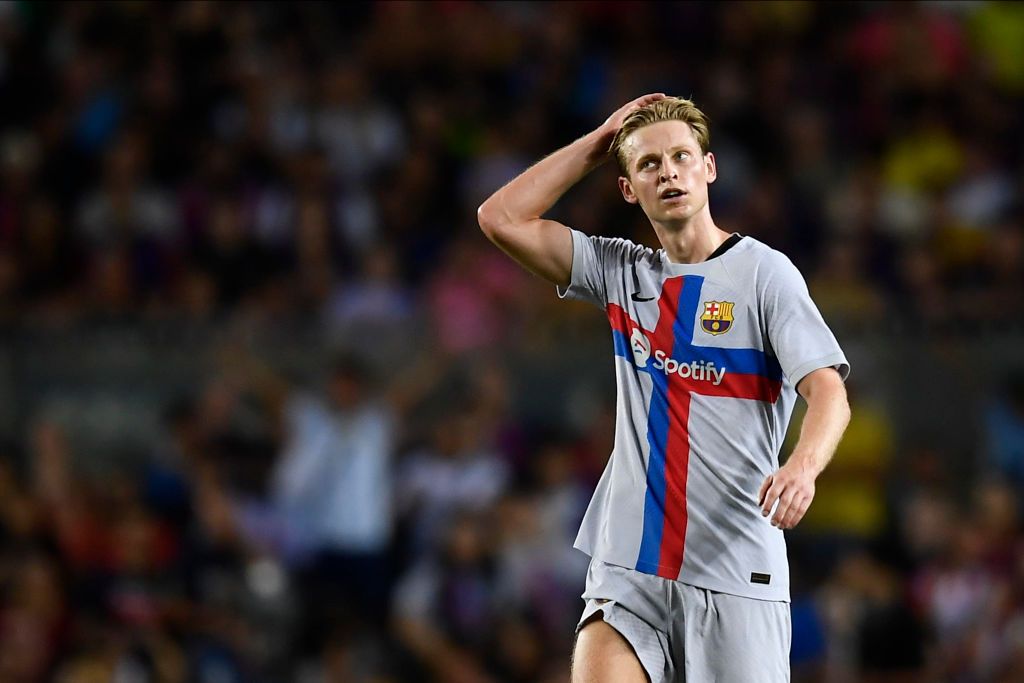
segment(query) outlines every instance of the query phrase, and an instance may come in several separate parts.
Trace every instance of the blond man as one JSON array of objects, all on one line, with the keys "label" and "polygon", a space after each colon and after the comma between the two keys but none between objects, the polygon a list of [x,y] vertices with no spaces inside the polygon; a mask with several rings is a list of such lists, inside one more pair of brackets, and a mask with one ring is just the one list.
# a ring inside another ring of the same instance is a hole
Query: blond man
[{"label": "blond man", "polygon": [[[721,230],[711,217],[707,191],[718,175],[707,118],[691,101],[658,93],[642,96],[617,110],[597,129],[537,163],[489,197],[478,210],[479,224],[488,238],[527,269],[556,285],[559,296],[589,301],[605,311],[612,331],[617,389],[616,437],[613,451],[574,543],[591,557],[573,660],[573,682],[714,681],[721,683],[772,683],[789,680],[790,629],[788,567],[783,531],[797,525],[813,499],[815,479],[831,458],[850,417],[843,381],[850,371],[847,359],[810,298],[801,275],[787,257],[753,238]],[[542,217],[568,189],[610,156],[620,164],[619,190],[626,201],[643,209],[662,247],[656,251],[625,240],[588,235]],[[798,394],[809,404],[798,444],[781,467],[778,453]]]}]

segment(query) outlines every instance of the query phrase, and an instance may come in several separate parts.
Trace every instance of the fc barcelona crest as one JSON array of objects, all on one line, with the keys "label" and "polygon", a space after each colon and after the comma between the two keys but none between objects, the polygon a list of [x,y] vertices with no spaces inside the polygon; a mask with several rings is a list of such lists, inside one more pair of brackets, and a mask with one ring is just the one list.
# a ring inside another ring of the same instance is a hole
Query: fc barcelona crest
[{"label": "fc barcelona crest", "polygon": [[703,303],[704,309],[701,319],[702,326],[705,332],[714,335],[722,334],[730,330],[733,322],[733,311],[734,303],[722,301],[711,301]]}]

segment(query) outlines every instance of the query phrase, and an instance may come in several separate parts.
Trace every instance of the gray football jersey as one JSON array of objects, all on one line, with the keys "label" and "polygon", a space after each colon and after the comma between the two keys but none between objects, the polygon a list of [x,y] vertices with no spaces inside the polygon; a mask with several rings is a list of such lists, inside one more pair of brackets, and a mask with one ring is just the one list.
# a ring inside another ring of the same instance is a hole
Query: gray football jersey
[{"label": "gray football jersey", "polygon": [[615,446],[585,515],[575,546],[596,559],[716,591],[765,600],[789,601],[789,574],[784,534],[761,515],[757,494],[765,478],[779,467],[778,457],[796,400],[796,383],[816,368],[835,367],[845,380],[850,365],[812,300],[800,273],[785,255],[746,236],[722,253],[699,264],[673,264],[664,253],[625,240],[590,236],[574,230],[571,284],[558,295],[591,302],[606,311],[612,332],[617,390]]}]

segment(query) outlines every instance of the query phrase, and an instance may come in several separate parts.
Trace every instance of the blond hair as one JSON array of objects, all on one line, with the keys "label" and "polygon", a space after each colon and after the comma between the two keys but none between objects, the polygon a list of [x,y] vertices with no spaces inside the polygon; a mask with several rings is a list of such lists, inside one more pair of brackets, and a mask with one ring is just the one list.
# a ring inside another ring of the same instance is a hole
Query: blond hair
[{"label": "blond hair", "polygon": [[615,136],[609,150],[615,157],[623,174],[628,176],[628,161],[624,147],[625,140],[635,131],[653,123],[676,120],[686,122],[690,127],[704,155],[709,152],[710,140],[709,119],[690,99],[670,97],[649,104],[629,114]]}]

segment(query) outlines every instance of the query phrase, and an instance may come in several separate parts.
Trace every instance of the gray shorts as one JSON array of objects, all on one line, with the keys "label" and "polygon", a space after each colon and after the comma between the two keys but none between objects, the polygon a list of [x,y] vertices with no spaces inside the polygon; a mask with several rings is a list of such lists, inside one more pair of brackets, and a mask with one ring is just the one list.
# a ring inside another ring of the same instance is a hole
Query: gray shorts
[{"label": "gray shorts", "polygon": [[592,559],[588,573],[583,598],[586,605],[576,631],[598,614],[627,640],[636,652],[652,683],[715,681],[719,683],[784,683],[790,680],[789,654],[791,642],[790,604],[742,597],[703,589]]}]

